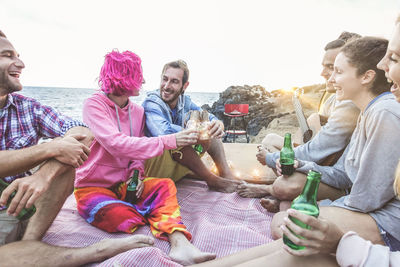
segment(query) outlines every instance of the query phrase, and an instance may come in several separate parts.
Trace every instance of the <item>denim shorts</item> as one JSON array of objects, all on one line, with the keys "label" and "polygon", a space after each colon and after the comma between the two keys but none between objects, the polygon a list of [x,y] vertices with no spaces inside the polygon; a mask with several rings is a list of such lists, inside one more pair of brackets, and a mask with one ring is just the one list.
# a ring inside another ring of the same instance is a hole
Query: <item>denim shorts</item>
[{"label": "denim shorts", "polygon": [[389,233],[387,232],[378,224],[378,227],[382,238],[386,246],[390,247],[390,251],[400,251],[400,241],[398,240]]},{"label": "denim shorts", "polygon": [[24,233],[26,229],[27,224],[30,220],[20,221],[12,216],[7,215],[6,210],[2,210],[1,212],[0,210],[0,246],[9,243],[16,241],[21,240]]}]

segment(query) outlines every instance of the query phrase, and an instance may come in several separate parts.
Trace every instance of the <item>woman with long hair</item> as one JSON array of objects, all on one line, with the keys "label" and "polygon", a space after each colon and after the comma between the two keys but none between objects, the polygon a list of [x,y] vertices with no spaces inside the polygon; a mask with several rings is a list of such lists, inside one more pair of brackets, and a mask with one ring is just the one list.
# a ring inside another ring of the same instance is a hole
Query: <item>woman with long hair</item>
[{"label": "woman with long hair", "polygon": [[[284,213],[279,213],[275,223],[275,235],[286,234],[294,244],[307,247],[303,250],[293,250],[282,244],[282,239],[207,263],[204,266],[337,266],[338,262],[342,266],[397,266],[400,261],[399,252],[392,252],[400,249],[400,202],[398,198],[400,181],[399,168],[394,181],[396,165],[400,156],[400,107],[393,95],[400,101],[399,85],[400,81],[400,41],[400,19],[396,23],[395,32],[385,56],[387,41],[379,38],[365,37],[354,41],[344,46],[336,59],[334,72],[330,79],[334,83],[339,98],[352,100],[361,111],[357,127],[354,132],[350,143],[341,159],[332,167],[324,167],[308,162],[300,162],[300,170],[314,169],[322,173],[322,181],[340,188],[352,188],[348,195],[334,202],[331,207],[321,207],[318,219],[291,209]],[[309,225],[312,229],[305,229],[298,226],[289,219],[289,215]],[[390,95],[390,86],[384,74],[393,84]]]}]

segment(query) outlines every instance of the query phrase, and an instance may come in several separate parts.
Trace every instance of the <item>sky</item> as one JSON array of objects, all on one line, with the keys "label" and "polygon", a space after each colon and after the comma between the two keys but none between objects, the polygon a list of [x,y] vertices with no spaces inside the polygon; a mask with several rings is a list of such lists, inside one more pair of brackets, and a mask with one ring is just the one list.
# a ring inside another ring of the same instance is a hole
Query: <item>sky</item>
[{"label": "sky", "polygon": [[97,88],[97,78],[106,53],[114,49],[133,51],[141,57],[146,83],[142,88],[149,91],[158,88],[163,64],[178,59],[186,60],[190,70],[188,90],[195,92],[221,92],[232,85],[260,85],[269,90],[323,83],[323,78],[319,76],[324,45],[337,38],[343,30],[369,35],[390,38],[395,19],[400,11],[400,0],[394,0],[200,0],[115,0],[111,1],[95,0],[34,0],[0,0],[0,28],[7,36],[19,53],[26,66],[21,77],[24,86],[36,86],[86,88]]}]

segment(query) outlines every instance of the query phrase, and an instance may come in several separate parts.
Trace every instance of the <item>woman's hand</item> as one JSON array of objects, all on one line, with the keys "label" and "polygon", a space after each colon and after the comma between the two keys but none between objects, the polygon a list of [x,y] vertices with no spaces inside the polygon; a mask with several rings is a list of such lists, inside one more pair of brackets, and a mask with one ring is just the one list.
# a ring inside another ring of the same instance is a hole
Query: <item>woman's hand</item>
[{"label": "woman's hand", "polygon": [[139,199],[144,189],[144,184],[143,180],[140,180],[139,178],[138,183],[136,190],[137,190],[136,195],[137,199]]},{"label": "woman's hand", "polygon": [[[282,171],[279,157],[276,161],[276,174],[277,172],[278,176],[281,176],[282,175]],[[299,167],[299,161],[295,160],[294,161],[294,167],[295,169]],[[287,177],[286,175],[283,176]]]},{"label": "woman's hand", "polygon": [[[321,218],[317,218],[302,213],[293,209],[289,209],[288,214],[311,227],[311,229],[304,229],[294,223],[287,217],[284,218],[284,223],[281,227],[283,234],[287,236],[294,244],[306,247],[304,250],[294,250],[284,244],[284,249],[289,253],[296,256],[305,256],[322,253],[326,254],[335,253],[339,242],[344,233],[342,230],[333,223]],[[296,236],[296,235],[306,238],[302,239]]]},{"label": "woman's hand", "polygon": [[266,156],[268,151],[264,148],[263,149],[262,145],[259,145],[258,147],[257,145],[258,151],[256,155],[257,160],[263,165],[264,165],[268,164],[266,162]]},{"label": "woman's hand", "polygon": [[179,147],[191,145],[196,144],[198,139],[199,133],[197,130],[191,129],[185,129],[175,134],[177,147]]}]

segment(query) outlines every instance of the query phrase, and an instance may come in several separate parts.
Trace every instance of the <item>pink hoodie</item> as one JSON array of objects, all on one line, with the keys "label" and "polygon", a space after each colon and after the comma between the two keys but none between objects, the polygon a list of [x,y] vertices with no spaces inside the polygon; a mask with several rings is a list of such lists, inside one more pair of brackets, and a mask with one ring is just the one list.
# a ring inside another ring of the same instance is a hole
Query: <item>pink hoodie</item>
[{"label": "pink hoodie", "polygon": [[[128,105],[121,109],[117,105],[122,132],[119,131],[115,106],[114,102],[110,100],[107,96],[101,93],[96,93],[85,101],[83,109],[83,120],[90,128],[95,138],[90,148],[91,152],[88,159],[76,172],[75,187],[109,187],[120,182],[127,181],[132,174],[134,169],[138,169],[141,176],[143,176],[145,160],[162,154],[164,150],[173,149],[177,148],[175,135],[168,135],[156,137],[144,137],[144,125],[145,121],[143,108],[129,101]],[[130,137],[130,127],[128,111],[130,105],[133,131],[133,137]]]}]

